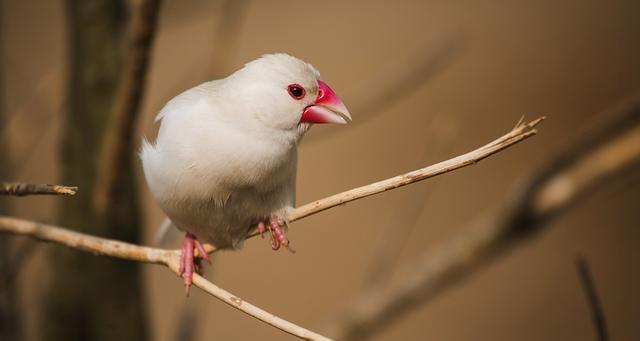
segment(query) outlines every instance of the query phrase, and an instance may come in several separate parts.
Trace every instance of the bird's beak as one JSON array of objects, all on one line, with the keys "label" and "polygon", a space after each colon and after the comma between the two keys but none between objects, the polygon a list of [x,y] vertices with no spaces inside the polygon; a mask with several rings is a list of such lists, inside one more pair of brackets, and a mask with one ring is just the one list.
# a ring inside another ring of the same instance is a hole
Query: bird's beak
[{"label": "bird's beak", "polygon": [[314,123],[330,123],[345,124],[351,121],[351,116],[348,110],[342,101],[328,85],[318,79],[318,95],[314,102],[305,108],[301,118],[301,122]]}]

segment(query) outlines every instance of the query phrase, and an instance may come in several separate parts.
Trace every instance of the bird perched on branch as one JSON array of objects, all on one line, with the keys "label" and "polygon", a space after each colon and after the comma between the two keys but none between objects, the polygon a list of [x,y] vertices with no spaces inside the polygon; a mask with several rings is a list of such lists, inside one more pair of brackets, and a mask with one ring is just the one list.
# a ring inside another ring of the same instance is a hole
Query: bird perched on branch
[{"label": "bird perched on branch", "polygon": [[273,250],[290,246],[285,231],[287,223],[287,211],[294,206],[297,159],[297,147],[302,137],[312,124],[323,123],[346,124],[351,118],[346,106],[327,84],[320,80],[320,74],[313,66],[287,54],[270,54],[250,62],[227,78],[207,82],[190,89],[170,100],[158,114],[156,120],[161,122],[156,142],[152,144],[144,140],[140,155],[146,179],[153,196],[175,226],[185,232],[182,248],[180,268],[187,290],[191,284],[194,270],[194,248],[198,250],[205,260],[209,260],[201,242],[211,243],[218,248],[239,248],[251,229],[256,228],[262,233],[269,232]]}]

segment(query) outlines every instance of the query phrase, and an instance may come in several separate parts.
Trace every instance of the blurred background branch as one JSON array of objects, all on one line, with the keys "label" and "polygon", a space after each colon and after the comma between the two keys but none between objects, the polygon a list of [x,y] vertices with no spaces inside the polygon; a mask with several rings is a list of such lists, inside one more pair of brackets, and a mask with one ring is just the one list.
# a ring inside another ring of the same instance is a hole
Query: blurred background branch
[{"label": "blurred background branch", "polygon": [[[22,270],[38,249],[38,244],[35,240],[20,238],[24,240],[17,241],[16,239],[12,244],[13,247],[5,249],[7,260],[7,264],[4,266],[3,271],[0,275],[0,282],[4,285],[0,287],[0,291],[4,291],[0,295],[5,294],[5,291],[10,291],[10,287],[20,284],[16,282]],[[15,319],[20,319],[20,312],[16,312],[16,316]],[[19,324],[13,327],[16,328],[20,328],[23,327]],[[11,236],[2,236],[0,237],[7,238]]]},{"label": "blurred background branch", "polygon": [[608,336],[604,311],[600,300],[597,293],[593,277],[586,259],[582,256],[578,256],[576,260],[576,268],[587,299],[588,305],[592,318],[598,341],[608,341],[609,337]]},{"label": "blurred background branch", "polygon": [[[416,186],[410,190],[405,191],[405,198],[398,201],[397,207],[391,210],[389,222],[378,232],[378,238],[374,243],[363,279],[363,290],[383,286],[391,278],[398,259],[414,229],[421,214],[427,206],[437,184],[433,184],[431,187],[423,186]],[[442,115],[434,115],[432,121],[427,126],[426,140],[418,164],[423,164],[427,162],[427,157],[436,157],[440,158],[444,156],[455,140],[456,134],[455,124],[450,117]]]},{"label": "blurred background branch", "polygon": [[[465,39],[461,34],[443,33],[435,35],[425,43],[392,61],[373,72],[367,79],[360,81],[358,87],[353,94],[346,94],[345,101],[356,119],[349,125],[356,126],[362,125],[384,113],[392,106],[414,94],[424,84],[432,80],[460,57],[464,53]],[[310,136],[305,138],[306,142],[330,135],[339,134],[344,129],[332,129],[310,134]]]},{"label": "blurred background branch", "polygon": [[104,138],[94,193],[94,204],[101,215],[114,210],[113,205],[118,205],[117,198],[117,192],[128,175],[122,170],[130,166],[131,160],[135,154],[134,135],[138,114],[145,88],[145,81],[151,55],[152,44],[157,24],[161,2],[157,0],[143,0],[133,2],[129,27],[128,41],[124,63],[111,109],[107,119],[107,128]]},{"label": "blurred background branch", "polygon": [[[61,153],[62,181],[76,184],[82,189],[74,200],[63,200],[59,213],[59,223],[77,230],[136,243],[140,241],[141,229],[137,190],[134,172],[132,139],[148,62],[148,54],[154,33],[159,1],[145,1],[131,3],[121,0],[68,0],[66,4],[69,41],[69,72],[66,113],[63,122]],[[51,275],[42,297],[40,323],[40,334],[48,340],[144,340],[148,338],[147,315],[139,265],[105,258],[81,257],[69,250],[54,248],[47,258]],[[93,197],[95,191],[104,201]]]},{"label": "blurred background branch", "polygon": [[416,261],[403,269],[400,279],[382,288],[375,288],[363,293],[328,327],[329,334],[341,340],[361,340],[373,335],[411,310],[435,297],[447,289],[469,278],[477,271],[543,230],[551,220],[606,180],[634,166],[640,158],[640,94],[598,115],[600,120],[579,139],[533,174],[525,187],[516,189],[505,201],[504,207],[499,214],[469,224],[470,228],[452,239],[442,242],[429,250]]}]

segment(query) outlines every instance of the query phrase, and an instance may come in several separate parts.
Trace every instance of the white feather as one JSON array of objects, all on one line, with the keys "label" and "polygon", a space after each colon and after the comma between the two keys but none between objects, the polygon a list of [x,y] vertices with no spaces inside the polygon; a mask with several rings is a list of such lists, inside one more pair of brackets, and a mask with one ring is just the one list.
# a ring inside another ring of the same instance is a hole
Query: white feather
[{"label": "white feather", "polygon": [[[146,179],[153,195],[175,226],[221,248],[239,246],[252,226],[260,219],[274,213],[282,215],[295,204],[295,182],[297,158],[297,146],[308,125],[299,123],[301,111],[317,96],[317,80],[320,74],[312,66],[288,55],[279,54],[265,56],[248,64],[243,68],[225,79],[207,82],[186,91],[169,101],[156,117],[161,124],[157,139],[153,145],[144,139],[140,155]],[[308,92],[303,100],[295,101],[286,92],[287,84],[300,83]]]}]

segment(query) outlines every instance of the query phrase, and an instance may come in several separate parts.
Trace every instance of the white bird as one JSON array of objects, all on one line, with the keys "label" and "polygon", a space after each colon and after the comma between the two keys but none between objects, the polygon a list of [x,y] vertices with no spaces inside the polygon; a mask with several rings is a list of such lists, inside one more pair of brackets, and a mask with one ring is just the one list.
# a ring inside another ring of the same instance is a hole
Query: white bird
[{"label": "white bird", "polygon": [[270,54],[250,62],[227,78],[207,82],[185,91],[168,102],[155,119],[161,123],[156,142],[152,144],[144,140],[140,155],[148,185],[156,201],[176,227],[186,233],[183,242],[180,268],[187,290],[192,283],[195,247],[208,260],[200,241],[210,243],[219,248],[239,248],[252,228],[257,227],[260,232],[270,231],[272,249],[277,250],[281,245],[288,247],[289,241],[285,235],[286,211],[294,207],[298,143],[313,123],[345,123],[352,118],[343,102],[320,78],[320,74],[313,66],[287,54]]}]

